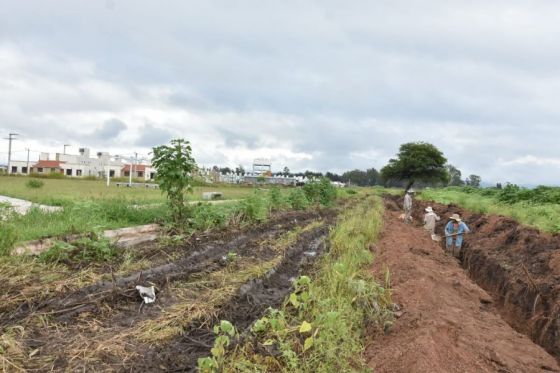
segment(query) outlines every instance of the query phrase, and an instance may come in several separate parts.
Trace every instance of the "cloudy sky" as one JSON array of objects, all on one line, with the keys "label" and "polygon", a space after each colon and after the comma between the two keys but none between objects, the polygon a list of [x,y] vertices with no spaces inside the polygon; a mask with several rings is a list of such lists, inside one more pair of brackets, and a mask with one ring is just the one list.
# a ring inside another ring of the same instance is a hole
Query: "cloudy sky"
[{"label": "cloudy sky", "polygon": [[[178,136],[191,140],[198,163],[205,165],[250,165],[254,157],[271,157],[274,169],[341,171],[356,168],[382,167],[404,141],[426,141],[437,145],[464,174],[477,173],[487,182],[506,181],[528,184],[560,184],[560,8],[554,1],[345,1],[179,0],[175,1],[119,0],[16,1],[0,0],[0,136],[17,131],[20,139],[14,143],[15,158],[26,159],[24,150],[61,152],[64,144],[70,144],[69,152],[77,152],[78,147],[127,155],[136,152],[147,157],[151,147]],[[1,140],[0,163],[7,161],[7,141]]]}]

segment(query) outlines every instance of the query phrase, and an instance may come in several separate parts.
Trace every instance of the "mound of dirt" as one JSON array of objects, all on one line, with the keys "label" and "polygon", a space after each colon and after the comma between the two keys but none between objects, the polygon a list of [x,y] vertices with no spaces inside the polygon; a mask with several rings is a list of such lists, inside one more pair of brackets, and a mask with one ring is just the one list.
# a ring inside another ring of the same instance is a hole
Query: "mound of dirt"
[{"label": "mound of dirt", "polygon": [[[459,213],[472,231],[465,239],[465,243],[460,257],[462,265],[468,272],[471,278],[492,295],[503,318],[518,331],[527,335],[536,343],[543,347],[558,359],[560,358],[560,235],[541,232],[537,229],[521,225],[511,218],[493,215],[485,215],[468,211],[452,204],[446,205],[416,201],[414,211],[415,221],[421,222],[425,207],[430,204],[442,218],[436,229],[436,233],[443,235],[444,227],[449,216],[454,213]],[[393,198],[393,203],[399,203],[398,199]]]}]

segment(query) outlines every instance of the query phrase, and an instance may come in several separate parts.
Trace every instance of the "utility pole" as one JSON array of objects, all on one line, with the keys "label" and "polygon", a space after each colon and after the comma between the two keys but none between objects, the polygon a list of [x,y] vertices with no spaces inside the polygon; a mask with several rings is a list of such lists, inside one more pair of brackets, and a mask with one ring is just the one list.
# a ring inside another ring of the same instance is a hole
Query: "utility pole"
[{"label": "utility pole", "polygon": [[26,148],[27,152],[27,166],[26,170],[27,170],[26,174],[30,174],[29,163],[30,153],[30,149],[28,148]]},{"label": "utility pole", "polygon": [[7,139],[9,142],[8,159],[8,163],[7,168],[8,166],[7,174],[11,174],[11,157],[12,141],[16,140],[15,137],[20,135],[16,133],[9,133],[9,137],[4,139]]},{"label": "utility pole", "polygon": [[132,158],[129,158],[129,187],[131,187],[132,181],[133,164]]},{"label": "utility pole", "polygon": [[138,154],[139,153],[135,152],[135,169],[136,173],[138,169]]}]

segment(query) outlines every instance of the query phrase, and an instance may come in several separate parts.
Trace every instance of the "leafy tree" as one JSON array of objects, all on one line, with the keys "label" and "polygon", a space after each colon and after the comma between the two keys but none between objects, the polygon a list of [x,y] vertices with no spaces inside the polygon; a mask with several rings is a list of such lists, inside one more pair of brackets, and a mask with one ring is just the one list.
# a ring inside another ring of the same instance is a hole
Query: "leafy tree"
[{"label": "leafy tree", "polygon": [[232,169],[231,169],[228,167],[222,167],[224,168],[220,168],[220,173],[224,174],[228,174],[232,173]]},{"label": "leafy tree", "polygon": [[193,174],[197,169],[196,163],[192,155],[192,149],[189,142],[183,139],[172,139],[169,145],[162,145],[153,148],[153,152],[152,163],[157,170],[156,179],[162,191],[166,193],[169,205],[171,209],[173,221],[176,227],[180,228],[184,223],[188,217],[188,203],[186,199],[186,194],[192,191]]},{"label": "leafy tree", "polygon": [[466,181],[466,183],[469,187],[470,186],[477,188],[480,187],[481,181],[481,177],[473,174],[474,175],[470,175]]},{"label": "leafy tree", "polygon": [[462,180],[462,175],[461,171],[454,166],[450,164],[446,164],[446,168],[449,175],[449,179],[448,186],[462,186],[466,183]]},{"label": "leafy tree", "polygon": [[237,175],[243,175],[241,176],[245,175],[245,170],[243,166],[242,165],[238,165],[240,166],[236,167],[235,172]]},{"label": "leafy tree", "polygon": [[338,182],[342,182],[342,176],[335,173],[328,172],[325,174],[325,178],[326,177],[332,181]]},{"label": "leafy tree", "polygon": [[396,159],[390,159],[388,164],[381,171],[381,176],[386,183],[392,180],[407,181],[406,190],[410,189],[416,181],[431,182],[442,182],[447,183],[448,179],[448,174],[445,165],[447,161],[442,152],[433,145],[428,143],[420,142],[412,142],[401,145]]}]

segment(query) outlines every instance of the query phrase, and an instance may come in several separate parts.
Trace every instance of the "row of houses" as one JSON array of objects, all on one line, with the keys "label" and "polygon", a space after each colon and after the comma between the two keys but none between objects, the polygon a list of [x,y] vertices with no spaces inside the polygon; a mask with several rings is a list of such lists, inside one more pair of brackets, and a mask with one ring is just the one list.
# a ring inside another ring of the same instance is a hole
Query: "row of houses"
[{"label": "row of houses", "polygon": [[106,152],[98,152],[96,157],[91,157],[89,148],[79,148],[79,154],[68,154],[56,153],[53,158],[49,153],[41,153],[38,161],[34,162],[14,160],[11,160],[8,169],[9,173],[14,174],[28,174],[32,173],[43,174],[58,173],[68,177],[83,177],[87,176],[100,177],[106,177],[107,175],[111,177],[130,177],[142,179],[147,181],[155,178],[156,171],[151,165],[141,164],[136,164],[130,160],[126,160],[117,156],[112,156]]}]

